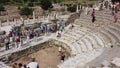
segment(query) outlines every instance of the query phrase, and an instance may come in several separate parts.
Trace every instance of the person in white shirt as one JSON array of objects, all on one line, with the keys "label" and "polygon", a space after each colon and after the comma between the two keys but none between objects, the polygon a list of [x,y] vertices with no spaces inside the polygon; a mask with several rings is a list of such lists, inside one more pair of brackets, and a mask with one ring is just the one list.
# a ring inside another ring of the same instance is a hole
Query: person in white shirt
[{"label": "person in white shirt", "polygon": [[39,66],[37,62],[35,62],[35,58],[32,58],[32,62],[30,62],[27,66],[27,68],[39,68]]},{"label": "person in white shirt", "polygon": [[63,52],[62,51],[62,45],[60,45],[58,49],[59,53]]}]

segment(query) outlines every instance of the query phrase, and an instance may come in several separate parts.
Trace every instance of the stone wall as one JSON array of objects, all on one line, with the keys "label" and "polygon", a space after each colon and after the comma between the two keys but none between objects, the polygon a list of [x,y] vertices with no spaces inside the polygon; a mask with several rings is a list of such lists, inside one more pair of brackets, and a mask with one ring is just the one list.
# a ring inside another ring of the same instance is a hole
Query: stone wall
[{"label": "stone wall", "polygon": [[23,50],[15,52],[11,54],[5,56],[0,59],[0,61],[2,61],[6,63],[9,63],[14,61],[22,57],[30,54],[45,48],[48,47],[49,47],[49,43],[52,43],[49,41],[42,43],[38,45],[32,46]]},{"label": "stone wall", "polygon": [[[0,58],[0,61],[7,63],[11,63],[15,61],[24,56],[26,56],[33,53],[46,48],[50,47],[50,45],[55,45],[59,46],[61,42],[54,40],[49,40],[49,41],[42,43],[38,45],[32,46],[23,50],[12,53],[13,54],[6,55]],[[65,46],[67,45],[63,43],[62,42],[63,48],[68,55],[70,55],[70,51],[69,47]]]}]

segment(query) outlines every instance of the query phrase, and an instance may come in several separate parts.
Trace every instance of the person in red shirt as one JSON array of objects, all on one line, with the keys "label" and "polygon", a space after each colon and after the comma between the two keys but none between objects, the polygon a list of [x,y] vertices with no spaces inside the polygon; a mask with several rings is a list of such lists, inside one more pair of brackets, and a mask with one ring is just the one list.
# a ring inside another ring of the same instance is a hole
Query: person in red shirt
[{"label": "person in red shirt", "polygon": [[9,37],[12,37],[12,31],[9,31]]},{"label": "person in red shirt", "polygon": [[20,41],[19,36],[18,38],[17,36],[15,40],[17,48],[19,47],[19,43]]},{"label": "person in red shirt", "polygon": [[117,13],[115,13],[114,16],[114,23],[116,23],[118,18],[117,15]]}]

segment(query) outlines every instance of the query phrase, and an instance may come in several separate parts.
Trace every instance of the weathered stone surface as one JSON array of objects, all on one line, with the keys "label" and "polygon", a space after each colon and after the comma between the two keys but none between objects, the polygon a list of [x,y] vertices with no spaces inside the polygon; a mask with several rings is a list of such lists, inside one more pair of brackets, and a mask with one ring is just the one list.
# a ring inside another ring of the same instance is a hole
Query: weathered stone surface
[{"label": "weathered stone surface", "polygon": [[[5,62],[5,63],[10,63],[22,57],[38,51],[51,46],[50,45],[60,45],[61,42],[59,42],[54,40],[49,40],[50,41],[45,42],[38,45],[32,46],[23,50],[18,51],[8,55],[2,56],[2,57],[0,57],[0,61]],[[67,54],[69,54],[70,55],[70,51],[68,47],[65,47],[65,44],[64,43],[62,43],[64,49],[67,51]],[[65,47],[65,48],[64,48]]]}]

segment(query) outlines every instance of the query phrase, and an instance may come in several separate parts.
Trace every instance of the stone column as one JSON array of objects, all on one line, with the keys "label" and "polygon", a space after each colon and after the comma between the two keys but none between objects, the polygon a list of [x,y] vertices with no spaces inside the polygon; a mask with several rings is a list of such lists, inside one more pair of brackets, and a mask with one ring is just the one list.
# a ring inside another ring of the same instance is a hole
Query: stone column
[{"label": "stone column", "polygon": [[23,25],[24,25],[24,19],[21,17],[20,19]]},{"label": "stone column", "polygon": [[27,18],[27,24],[31,22],[29,20],[31,19]]},{"label": "stone column", "polygon": [[81,4],[79,7],[81,11]]},{"label": "stone column", "polygon": [[[2,24],[1,19],[0,22],[0,28],[1,28]],[[1,29],[0,29],[0,30],[1,30]]]},{"label": "stone column", "polygon": [[43,20],[45,20],[45,16],[43,16]]},{"label": "stone column", "polygon": [[48,13],[47,19],[49,22],[50,18],[49,14]]},{"label": "stone column", "polygon": [[55,15],[55,19],[57,19],[57,12]]},{"label": "stone column", "polygon": [[33,10],[33,21],[35,24],[35,12]]},{"label": "stone column", "polygon": [[76,13],[78,13],[79,12],[78,5],[77,6]]}]

